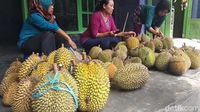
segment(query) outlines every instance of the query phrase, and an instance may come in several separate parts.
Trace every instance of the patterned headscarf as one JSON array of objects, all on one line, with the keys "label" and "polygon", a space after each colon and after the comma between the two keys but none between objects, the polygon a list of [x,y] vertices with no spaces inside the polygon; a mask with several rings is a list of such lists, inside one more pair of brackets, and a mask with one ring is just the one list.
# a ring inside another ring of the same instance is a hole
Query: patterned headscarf
[{"label": "patterned headscarf", "polygon": [[48,10],[49,6],[53,4],[52,0],[31,0],[30,3],[31,1],[30,6],[31,4],[30,9],[30,13],[37,12],[38,12],[47,20],[53,23],[55,20],[55,16],[53,15],[48,13]]}]

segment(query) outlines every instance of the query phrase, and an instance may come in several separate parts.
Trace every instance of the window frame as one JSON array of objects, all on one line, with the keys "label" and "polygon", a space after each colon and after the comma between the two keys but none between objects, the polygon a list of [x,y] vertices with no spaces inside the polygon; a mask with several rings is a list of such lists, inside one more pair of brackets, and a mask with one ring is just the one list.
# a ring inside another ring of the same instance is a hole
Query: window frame
[{"label": "window frame", "polygon": [[[89,11],[89,0],[87,0],[87,11],[83,11],[82,8],[82,1],[84,0],[77,0],[77,15],[78,19],[77,17],[78,22],[77,20],[78,24],[77,23],[78,30],[76,31],[65,31],[69,34],[79,34],[85,31],[86,29],[87,28],[83,26],[83,14],[91,14],[93,13]],[[28,0],[21,0],[22,8],[23,21],[25,21],[25,20],[28,16]],[[95,7],[95,1],[93,4],[93,7]],[[89,24],[89,17],[87,21]]]}]

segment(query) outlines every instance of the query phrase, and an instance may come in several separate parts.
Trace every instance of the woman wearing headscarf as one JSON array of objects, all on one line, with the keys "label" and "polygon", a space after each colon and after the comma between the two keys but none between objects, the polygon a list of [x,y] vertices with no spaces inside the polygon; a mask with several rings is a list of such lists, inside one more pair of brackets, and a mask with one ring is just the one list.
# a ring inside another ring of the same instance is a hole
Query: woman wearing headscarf
[{"label": "woman wearing headscarf", "polygon": [[64,32],[57,24],[55,20],[55,16],[53,15],[54,9],[54,5],[52,1],[53,0],[32,0],[31,3],[30,14],[23,25],[22,29],[21,30],[19,38],[18,45],[25,54],[31,54],[32,52],[43,53],[46,55],[47,55],[56,49],[57,43],[57,38],[60,38],[56,35],[57,33],[60,37],[64,38],[65,42],[69,45],[75,50],[77,49],[77,47],[75,43],[72,40],[69,35]]},{"label": "woman wearing headscarf", "polygon": [[170,1],[166,0],[160,0],[160,1],[156,6],[146,5],[141,6],[135,9],[133,18],[134,26],[134,32],[135,30],[136,34],[140,34],[142,26],[143,23],[145,27],[145,31],[149,31],[151,33],[155,36],[163,36],[162,32],[159,29],[159,28],[162,24],[166,17],[166,16],[168,12],[169,14],[171,5],[170,6]]}]

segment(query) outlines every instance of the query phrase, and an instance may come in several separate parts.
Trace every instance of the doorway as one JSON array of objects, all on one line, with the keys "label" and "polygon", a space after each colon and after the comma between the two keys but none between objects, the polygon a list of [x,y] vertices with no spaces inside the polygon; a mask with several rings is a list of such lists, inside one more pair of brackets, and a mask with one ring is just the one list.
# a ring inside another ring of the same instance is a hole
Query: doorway
[{"label": "doorway", "polygon": [[182,38],[183,36],[183,29],[184,15],[184,9],[182,12],[181,7],[181,0],[177,0],[177,2],[173,3],[174,9],[175,7],[174,21],[173,36],[174,37]]}]

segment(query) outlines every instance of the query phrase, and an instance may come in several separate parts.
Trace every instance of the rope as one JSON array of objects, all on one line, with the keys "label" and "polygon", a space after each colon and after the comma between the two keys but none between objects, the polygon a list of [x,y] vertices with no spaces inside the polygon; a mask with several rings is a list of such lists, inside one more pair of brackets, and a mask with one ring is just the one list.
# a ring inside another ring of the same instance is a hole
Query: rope
[{"label": "rope", "polygon": [[[75,102],[76,108],[77,110],[78,106],[78,100],[75,94],[72,89],[67,83],[59,81],[58,77],[59,73],[59,71],[56,71],[56,72],[53,79],[52,80],[49,73],[47,77],[48,78],[48,82],[47,82],[43,84],[38,88],[36,90],[32,95],[32,98],[35,99],[36,99],[43,96],[44,95],[50,90],[61,91],[65,91],[71,94]],[[40,91],[41,89],[49,85],[50,85],[51,85],[51,87],[41,92]],[[63,88],[59,85],[57,84],[61,84],[65,85],[66,88]]]},{"label": "rope", "polygon": [[81,61],[80,57],[79,57],[75,51],[74,51],[72,47],[69,48],[69,49],[79,61]]}]

